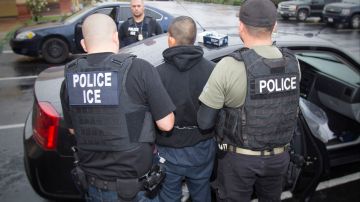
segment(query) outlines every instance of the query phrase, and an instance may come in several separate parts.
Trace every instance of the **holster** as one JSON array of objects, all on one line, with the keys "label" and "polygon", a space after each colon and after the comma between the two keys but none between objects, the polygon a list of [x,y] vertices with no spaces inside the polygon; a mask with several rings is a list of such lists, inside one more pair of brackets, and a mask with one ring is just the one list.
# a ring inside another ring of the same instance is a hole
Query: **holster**
[{"label": "holster", "polygon": [[160,189],[162,183],[166,175],[164,167],[160,164],[155,164],[157,165],[153,165],[150,171],[143,176],[139,178],[139,179],[141,183],[142,189],[146,191],[146,196],[151,199],[155,197],[158,193]]},{"label": "holster", "polygon": [[81,195],[85,195],[89,187],[86,177],[86,176],[82,169],[78,166],[77,166],[71,170],[71,175],[75,184],[76,189],[77,188]]},{"label": "holster", "polygon": [[138,179],[116,179],[116,184],[118,196],[122,199],[126,201],[133,201],[137,194],[141,189],[142,185],[139,181]]}]

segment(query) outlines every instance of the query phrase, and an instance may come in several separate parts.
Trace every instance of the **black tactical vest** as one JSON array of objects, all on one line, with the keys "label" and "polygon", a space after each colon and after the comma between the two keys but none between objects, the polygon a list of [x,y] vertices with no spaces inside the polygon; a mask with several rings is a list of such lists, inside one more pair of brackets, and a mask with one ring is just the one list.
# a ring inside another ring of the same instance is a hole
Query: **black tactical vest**
[{"label": "black tactical vest", "polygon": [[252,49],[242,49],[231,54],[236,60],[244,62],[247,74],[247,92],[244,105],[239,108],[224,108],[220,111],[216,129],[216,133],[219,143],[226,144],[253,150],[265,150],[283,146],[289,143],[292,137],[296,123],[300,90],[299,79],[300,81],[298,63],[296,57],[287,49],[282,49],[283,58],[277,59],[267,59],[260,56]]},{"label": "black tactical vest", "polygon": [[127,23],[128,21],[128,27],[126,31],[126,40],[123,42],[126,43],[122,46],[130,45],[131,44],[139,41],[139,34],[141,34],[144,40],[145,39],[156,35],[154,28],[156,26],[153,21],[154,21],[151,17],[147,16],[145,16],[141,25],[137,26],[135,21],[134,21],[133,17],[128,18]]},{"label": "black tactical vest", "polygon": [[127,92],[125,83],[129,69],[135,56],[128,54],[112,54],[95,67],[88,64],[86,57],[79,58],[67,65],[65,70],[66,82],[66,87],[69,95],[70,113],[73,123],[77,145],[80,149],[94,151],[122,151],[129,150],[138,146],[140,142],[154,142],[155,132],[154,124],[150,113],[148,107],[133,103]]}]

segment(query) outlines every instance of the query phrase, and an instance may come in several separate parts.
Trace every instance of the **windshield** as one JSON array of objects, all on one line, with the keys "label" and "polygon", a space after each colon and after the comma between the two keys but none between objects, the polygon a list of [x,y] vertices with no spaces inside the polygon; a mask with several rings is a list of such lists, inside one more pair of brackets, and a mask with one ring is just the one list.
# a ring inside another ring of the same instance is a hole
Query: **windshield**
[{"label": "windshield", "polygon": [[63,19],[64,23],[72,23],[79,19],[82,15],[83,17],[83,14],[88,12],[90,10],[94,8],[94,6],[88,6],[84,8],[77,12],[73,13],[70,15],[65,17],[65,19]]},{"label": "windshield", "polygon": [[360,80],[360,75],[349,66],[344,63],[336,57],[332,55],[325,53],[304,52],[306,53],[300,53],[296,54],[297,58],[300,60],[305,62],[313,67],[319,71],[332,76],[341,80],[345,82],[350,83],[354,85],[358,84]]},{"label": "windshield", "polygon": [[344,0],[341,2],[347,3],[360,4],[360,1],[358,0]]}]

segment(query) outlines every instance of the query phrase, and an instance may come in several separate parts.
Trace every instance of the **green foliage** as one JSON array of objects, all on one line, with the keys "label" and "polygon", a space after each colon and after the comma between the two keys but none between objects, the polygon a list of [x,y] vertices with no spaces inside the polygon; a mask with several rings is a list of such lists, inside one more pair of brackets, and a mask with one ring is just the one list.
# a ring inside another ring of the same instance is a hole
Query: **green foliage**
[{"label": "green foliage", "polygon": [[95,3],[102,2],[104,1],[102,0],[82,0],[82,2],[85,6],[88,5],[89,5],[95,2]]},{"label": "green foliage", "polygon": [[8,43],[12,36],[14,35],[15,31],[16,30],[11,30],[13,31],[8,32],[3,39],[0,39],[0,53],[2,53],[3,47],[6,43]]},{"label": "green foliage", "polygon": [[32,18],[34,21],[38,21],[39,17],[41,17],[41,15],[42,11],[46,8],[47,4],[47,0],[26,0],[26,4],[31,13],[32,17]]}]

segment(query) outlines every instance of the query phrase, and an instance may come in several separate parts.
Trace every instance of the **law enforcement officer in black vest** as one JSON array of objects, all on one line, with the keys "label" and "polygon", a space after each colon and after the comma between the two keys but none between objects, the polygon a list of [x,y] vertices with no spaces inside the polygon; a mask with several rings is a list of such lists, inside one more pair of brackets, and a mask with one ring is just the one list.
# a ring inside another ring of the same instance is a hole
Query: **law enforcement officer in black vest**
[{"label": "law enforcement officer in black vest", "polygon": [[120,42],[121,47],[123,47],[150,37],[163,33],[160,25],[156,20],[149,16],[145,16],[144,9],[144,0],[131,0],[130,4],[131,8],[132,16],[120,26],[119,30]]},{"label": "law enforcement officer in black vest", "polygon": [[84,49],[88,54],[67,64],[65,68],[65,80],[62,85],[61,96],[64,120],[69,129],[70,133],[75,135],[76,142],[75,157],[75,168],[72,172],[75,183],[85,194],[87,201],[137,201],[138,193],[142,188],[142,181],[138,179],[145,175],[151,169],[153,153],[153,144],[155,136],[155,123],[160,130],[167,131],[172,129],[174,121],[173,111],[175,107],[163,86],[157,71],[151,64],[130,54],[117,54],[119,45],[118,36],[115,23],[109,16],[101,14],[95,14],[86,18],[83,24],[83,34],[84,38],[81,42]]},{"label": "law enforcement officer in black vest", "polygon": [[289,143],[293,136],[298,110],[300,73],[297,59],[288,49],[278,49],[272,42],[272,33],[276,24],[276,6],[269,0],[246,0],[240,8],[239,34],[244,44],[243,48],[222,59],[215,67],[199,98],[202,103],[198,113],[198,120],[200,128],[205,129],[215,127],[216,137],[219,147],[217,174],[217,178],[214,183],[218,201],[250,201],[254,189],[260,201],[280,201],[282,189],[282,179],[287,170],[290,158],[287,149]]}]

